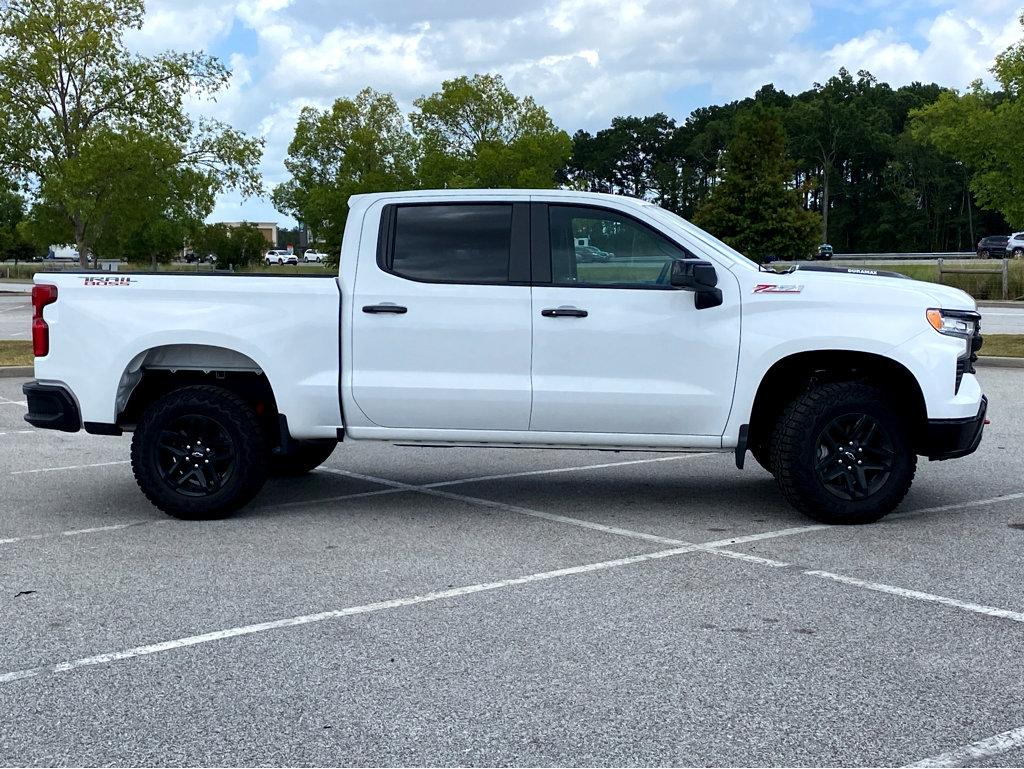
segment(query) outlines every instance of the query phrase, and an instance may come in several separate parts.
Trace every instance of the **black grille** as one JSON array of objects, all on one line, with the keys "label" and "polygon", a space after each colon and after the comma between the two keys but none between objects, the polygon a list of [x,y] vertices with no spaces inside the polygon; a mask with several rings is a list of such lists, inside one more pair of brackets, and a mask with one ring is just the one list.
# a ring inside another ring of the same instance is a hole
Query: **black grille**
[{"label": "black grille", "polygon": [[955,393],[958,393],[964,373],[976,374],[975,363],[978,357],[977,353],[981,348],[983,344],[983,338],[980,332],[980,321],[976,323],[976,329],[972,337],[968,342],[968,352],[963,356],[957,359],[956,375],[955,380]]},{"label": "black grille", "polygon": [[965,356],[957,359],[955,383],[955,388],[954,392],[958,393],[964,374],[970,370],[973,374],[973,366],[972,366],[969,358]]}]

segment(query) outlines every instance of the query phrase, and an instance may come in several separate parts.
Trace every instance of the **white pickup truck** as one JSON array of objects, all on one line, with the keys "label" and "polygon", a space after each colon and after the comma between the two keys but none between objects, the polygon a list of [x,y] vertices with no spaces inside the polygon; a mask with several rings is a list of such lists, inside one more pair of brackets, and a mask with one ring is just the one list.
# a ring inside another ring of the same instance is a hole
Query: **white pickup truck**
[{"label": "white pickup truck", "polygon": [[[976,303],[963,291],[867,270],[814,267],[769,272],[673,213],[639,200],[572,191],[448,190],[352,196],[338,277],[79,273],[37,274],[33,291],[35,380],[25,385],[29,424],[110,436],[133,430],[131,463],[140,488],[157,507],[174,516],[197,519],[226,515],[254,498],[268,473],[304,474],[325,461],[339,442],[382,441],[401,444],[733,453],[740,468],[749,449],[796,508],[828,523],[870,523],[896,508],[911,487],[918,455],[945,460],[974,452],[981,439],[987,404],[973,367],[981,341]],[[614,255],[601,263],[578,258],[578,241]]]}]

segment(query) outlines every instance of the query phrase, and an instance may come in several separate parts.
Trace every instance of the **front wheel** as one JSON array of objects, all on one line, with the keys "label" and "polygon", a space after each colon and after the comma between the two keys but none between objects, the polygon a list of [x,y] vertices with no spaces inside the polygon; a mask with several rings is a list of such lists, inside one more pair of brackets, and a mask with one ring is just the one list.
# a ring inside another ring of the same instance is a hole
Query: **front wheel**
[{"label": "front wheel", "polygon": [[1024,249],[1020,248],[1015,248],[1012,252],[1013,258],[1017,259],[1021,259],[1024,255]]},{"label": "front wheel", "polygon": [[908,426],[880,389],[858,383],[831,383],[812,388],[795,399],[781,415],[772,439],[771,462],[780,489],[792,505],[812,518],[826,524],[863,524],[877,521],[895,509],[909,491],[915,474],[917,457],[911,442]]},{"label": "front wheel", "polygon": [[190,386],[172,392],[156,400],[144,413],[133,436],[131,451],[132,469],[140,489],[155,506],[173,517],[196,520],[223,517],[248,503],[259,491],[265,481],[267,452],[264,434],[255,412],[246,402],[230,391],[215,386]]}]

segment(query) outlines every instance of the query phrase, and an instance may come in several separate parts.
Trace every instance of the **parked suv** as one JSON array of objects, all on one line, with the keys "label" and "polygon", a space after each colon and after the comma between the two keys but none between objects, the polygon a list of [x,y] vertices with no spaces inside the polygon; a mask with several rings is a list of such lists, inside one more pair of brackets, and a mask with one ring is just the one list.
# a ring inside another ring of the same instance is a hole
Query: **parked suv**
[{"label": "parked suv", "polygon": [[296,255],[285,250],[269,250],[265,257],[265,261],[268,266],[273,265],[282,265],[287,264],[294,265],[298,265],[298,259]]},{"label": "parked suv", "polygon": [[977,248],[977,257],[986,259],[994,256],[1001,259],[1008,248],[1009,236],[1003,235],[984,236],[978,243]]},{"label": "parked suv", "polygon": [[1008,240],[1006,246],[1007,255],[1011,256],[1018,259],[1024,257],[1024,232],[1018,232],[1011,235]]}]

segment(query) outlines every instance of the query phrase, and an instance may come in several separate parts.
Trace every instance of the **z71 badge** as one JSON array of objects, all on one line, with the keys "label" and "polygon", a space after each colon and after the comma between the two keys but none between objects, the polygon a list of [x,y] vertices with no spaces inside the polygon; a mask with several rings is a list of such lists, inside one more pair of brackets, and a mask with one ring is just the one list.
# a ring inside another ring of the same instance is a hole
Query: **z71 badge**
[{"label": "z71 badge", "polygon": [[752,293],[758,294],[769,293],[785,293],[783,294],[800,293],[803,289],[803,285],[793,284],[757,284],[754,288]]},{"label": "z71 badge", "polygon": [[129,277],[125,277],[88,276],[83,278],[84,282],[84,286],[128,286],[136,281]]}]

